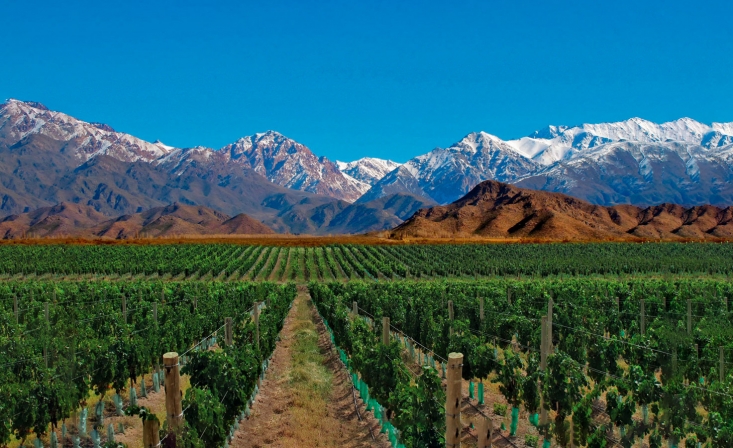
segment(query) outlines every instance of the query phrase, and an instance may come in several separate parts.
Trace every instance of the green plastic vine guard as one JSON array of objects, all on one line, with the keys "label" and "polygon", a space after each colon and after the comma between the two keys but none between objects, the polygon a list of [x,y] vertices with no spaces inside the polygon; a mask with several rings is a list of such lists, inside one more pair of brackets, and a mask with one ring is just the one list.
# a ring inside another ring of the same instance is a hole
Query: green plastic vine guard
[{"label": "green plastic vine guard", "polygon": [[135,387],[131,387],[130,390],[130,399],[129,399],[131,407],[132,406],[137,406],[137,393]]},{"label": "green plastic vine guard", "polygon": [[479,405],[483,405],[484,403],[484,386],[483,382],[479,382],[478,387],[478,403]]},{"label": "green plastic vine guard", "polygon": [[147,393],[145,383],[145,377],[143,374],[141,377],[141,382],[140,386],[141,390],[140,393],[140,397],[146,398],[147,397]]},{"label": "green plastic vine guard", "polygon": [[68,430],[65,424],[66,423],[62,423],[61,431],[62,433],[62,439],[66,439]]},{"label": "green plastic vine guard", "polygon": [[469,381],[469,399],[473,400],[475,398],[474,389],[474,383],[473,381]]},{"label": "green plastic vine guard", "polygon": [[107,441],[110,442],[114,443],[115,442],[114,433],[114,429],[112,424],[109,424],[107,428]]},{"label": "green plastic vine guard", "polygon": [[86,437],[87,433],[87,426],[88,410],[85,406],[81,411],[79,415],[79,435],[82,437]]},{"label": "green plastic vine guard", "polygon": [[510,436],[515,436],[516,434],[518,425],[519,409],[518,407],[513,407],[512,410],[511,418],[510,431]]},{"label": "green plastic vine guard", "polygon": [[58,439],[55,431],[52,431],[51,433],[50,440],[50,444],[51,448],[58,448]]}]

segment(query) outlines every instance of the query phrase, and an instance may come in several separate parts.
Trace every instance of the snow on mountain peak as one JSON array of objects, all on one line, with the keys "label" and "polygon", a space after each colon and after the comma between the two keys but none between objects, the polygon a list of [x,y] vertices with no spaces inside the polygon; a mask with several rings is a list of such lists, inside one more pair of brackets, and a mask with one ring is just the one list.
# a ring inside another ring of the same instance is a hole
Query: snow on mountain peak
[{"label": "snow on mountain peak", "polygon": [[402,165],[390,160],[369,157],[365,157],[348,163],[337,161],[336,164],[341,172],[360,182],[371,186],[383,178],[388,173]]}]

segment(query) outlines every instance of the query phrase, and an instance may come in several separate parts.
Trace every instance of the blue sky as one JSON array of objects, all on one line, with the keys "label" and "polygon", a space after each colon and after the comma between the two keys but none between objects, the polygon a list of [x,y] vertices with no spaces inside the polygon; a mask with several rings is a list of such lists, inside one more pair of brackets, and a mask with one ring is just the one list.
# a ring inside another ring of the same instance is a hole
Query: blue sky
[{"label": "blue sky", "polygon": [[0,62],[0,97],[33,100],[85,120],[105,122],[120,131],[177,146],[203,145],[218,148],[245,135],[274,129],[309,146],[317,154],[346,161],[368,155],[403,161],[436,147],[449,145],[470,132],[483,130],[506,139],[522,136],[547,125],[620,120],[636,116],[660,122],[688,116],[704,122],[733,120],[733,5],[730,1],[452,1],[375,1],[159,2],[59,2],[6,0],[0,3]]}]

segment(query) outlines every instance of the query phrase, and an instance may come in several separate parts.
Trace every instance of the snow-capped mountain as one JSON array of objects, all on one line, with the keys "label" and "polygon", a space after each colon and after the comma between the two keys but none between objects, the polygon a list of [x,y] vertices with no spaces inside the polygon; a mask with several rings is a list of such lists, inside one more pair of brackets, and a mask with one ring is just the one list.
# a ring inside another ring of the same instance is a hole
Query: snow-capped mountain
[{"label": "snow-capped mountain", "polygon": [[366,157],[347,163],[338,161],[336,163],[340,171],[356,180],[365,184],[370,187],[383,178],[388,173],[400,166],[402,164],[389,160],[367,157]]},{"label": "snow-capped mountain", "polygon": [[[405,162],[401,174],[393,170],[364,195],[371,199],[398,191],[415,194],[417,186],[430,198],[444,204],[456,200],[484,179],[518,184],[525,187],[566,193],[603,205],[623,203],[648,204],[671,202],[686,204],[709,203],[733,203],[733,190],[728,187],[733,180],[733,123],[715,123],[709,125],[687,118],[660,124],[637,118],[621,122],[564,126],[550,126],[519,139],[505,141],[484,132],[470,134],[459,142],[446,149],[439,148]],[[413,177],[413,181],[405,180],[405,170]]]},{"label": "snow-capped mountain", "polygon": [[274,131],[270,131],[239,139],[234,143],[224,147],[219,150],[230,154],[231,160],[245,159],[254,171],[262,175],[275,184],[288,188],[320,194],[352,202],[356,200],[366,189],[362,183],[344,175],[335,163],[324,157],[318,157],[307,147]]},{"label": "snow-capped mountain", "polygon": [[[284,187],[323,195],[352,202],[369,189],[370,185],[341,172],[336,164],[324,157],[318,157],[307,147],[274,131],[270,131],[243,138],[218,150],[204,147],[178,148],[166,145],[159,141],[151,143],[127,134],[116,132],[109,125],[85,122],[60,112],[51,111],[40,103],[26,102],[11,99],[0,105],[0,143],[12,146],[31,136],[45,136],[56,141],[66,142],[63,151],[73,156],[79,166],[100,155],[105,155],[124,162],[148,162],[154,165],[168,168],[175,173],[183,173],[188,165],[193,163],[198,167],[209,165],[215,171],[221,171],[224,164],[229,164],[228,168],[250,168],[270,181]],[[384,171],[389,165],[385,164],[378,168]]]},{"label": "snow-capped mountain", "polygon": [[77,158],[80,164],[99,155],[107,155],[126,162],[143,161],[152,162],[168,154],[174,148],[158,143],[150,143],[130,135],[114,131],[109,125],[84,122],[63,113],[51,111],[40,103],[26,102],[11,99],[0,105],[0,141],[11,146],[32,135],[42,135],[58,141],[68,142],[64,150]]},{"label": "snow-capped mountain", "polygon": [[400,168],[398,173],[394,171],[375,184],[365,196],[375,198],[388,193],[396,193],[399,189],[399,185],[404,185],[408,189],[403,192],[414,194],[422,194],[439,203],[448,203],[462,196],[483,180],[492,179],[508,182],[512,182],[535,171],[539,165],[499,138],[484,132],[470,134],[448,148],[436,148],[428,153],[411,159]]},{"label": "snow-capped mountain", "polygon": [[687,205],[712,204],[733,204],[733,144],[721,147],[707,148],[698,144],[676,141],[645,143],[624,141],[609,143],[586,150],[567,160],[560,161],[516,182],[517,186],[564,193],[602,205],[624,204],[651,205],[662,203],[671,203]]},{"label": "snow-capped mountain", "polygon": [[658,124],[639,118],[633,118],[622,122],[580,125],[571,127],[563,126],[549,126],[526,137],[506,142],[526,157],[544,165],[549,165],[560,160],[569,159],[581,151],[608,143],[622,141],[631,141],[641,143],[658,143],[670,141],[698,144],[710,148],[729,144],[733,130],[733,123],[714,123],[710,126],[688,118],[682,118],[674,121]]}]

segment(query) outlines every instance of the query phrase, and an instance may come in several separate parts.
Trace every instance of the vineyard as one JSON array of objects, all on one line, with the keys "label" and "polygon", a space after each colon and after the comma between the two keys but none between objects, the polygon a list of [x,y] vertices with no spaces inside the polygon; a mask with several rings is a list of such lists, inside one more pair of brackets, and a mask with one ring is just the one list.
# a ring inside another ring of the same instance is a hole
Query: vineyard
[{"label": "vineyard", "polygon": [[[295,293],[294,284],[276,285],[271,283],[133,282],[53,282],[31,281],[5,282],[0,289],[2,312],[2,370],[0,374],[0,441],[5,446],[14,435],[22,443],[32,433],[41,436],[51,430],[51,445],[57,446],[67,440],[78,446],[112,446],[119,429],[104,421],[113,416],[138,414],[145,420],[159,419],[136,407],[137,397],[166,386],[160,357],[167,352],[181,353],[182,373],[188,375],[190,383],[183,402],[186,425],[183,437],[189,446],[221,446],[241,413],[245,411],[276,342],[278,333]],[[231,342],[225,345],[223,340],[226,318],[231,318]],[[251,318],[253,312],[258,315],[256,328]],[[222,350],[207,350],[220,343]],[[108,399],[110,395],[114,406],[110,410]],[[236,375],[237,381],[230,381],[230,375]]]},{"label": "vineyard", "polygon": [[[393,422],[409,446],[442,446],[439,440],[445,429],[445,396],[438,377],[446,377],[447,353],[463,353],[462,377],[468,384],[462,398],[468,413],[492,414],[484,400],[485,383],[497,383],[503,401],[512,409],[509,436],[516,435],[521,413],[546,445],[603,447],[612,445],[662,447],[664,442],[670,446],[696,447],[705,442],[714,447],[733,447],[733,375],[727,374],[733,348],[733,326],[727,300],[733,293],[731,282],[707,280],[643,280],[626,281],[580,278],[561,280],[501,280],[472,282],[310,283],[312,297],[333,330],[336,343],[366,383],[371,385],[371,395],[389,410],[399,411]],[[466,426],[464,437],[477,440],[480,434]],[[370,326],[378,333],[389,332],[380,342]],[[415,365],[423,370],[416,379]],[[429,428],[416,434],[415,427]]]},{"label": "vineyard", "polygon": [[534,276],[670,274],[688,274],[728,275],[733,272],[733,243],[585,243],[577,244],[397,245],[331,245],[316,247],[290,247],[223,244],[121,245],[0,245],[0,274],[6,278],[14,276],[72,276],[76,279],[93,279],[100,275],[113,279],[123,277],[139,279],[275,281],[383,280],[412,278],[427,279],[435,278],[519,275]]},{"label": "vineyard", "polygon": [[[726,243],[592,243],[580,244],[402,245],[332,245],[301,247],[224,244],[96,245],[1,245],[0,256],[0,446],[102,447],[139,446],[228,447],[241,423],[256,411],[255,403],[297,294],[308,294],[332,354],[346,372],[357,413],[377,426],[370,430],[375,446],[412,447],[475,446],[526,447],[733,447],[733,291],[733,245]],[[154,407],[152,396],[166,401]]]}]

